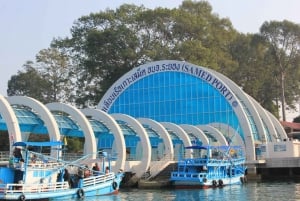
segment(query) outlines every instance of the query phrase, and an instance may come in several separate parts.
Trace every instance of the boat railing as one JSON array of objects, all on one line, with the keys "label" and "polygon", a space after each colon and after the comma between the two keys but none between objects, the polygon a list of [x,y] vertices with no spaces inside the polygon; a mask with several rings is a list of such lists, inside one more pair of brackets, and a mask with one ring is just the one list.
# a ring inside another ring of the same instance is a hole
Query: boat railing
[{"label": "boat railing", "polygon": [[0,151],[0,162],[4,162],[9,161],[9,151]]},{"label": "boat railing", "polygon": [[93,154],[87,154],[83,156],[72,161],[67,161],[60,159],[62,158],[58,159],[56,158],[51,156],[38,153],[30,151],[28,151],[28,154],[31,155],[36,155],[38,159],[34,162],[28,162],[28,166],[30,167],[39,168],[46,168],[44,167],[51,168],[64,168],[68,166],[84,167],[84,165],[82,165],[83,162],[95,154],[91,153]]},{"label": "boat railing", "polygon": [[220,164],[237,164],[242,163],[246,160],[244,159],[228,159],[225,158],[221,159],[210,159],[208,162],[209,165]]},{"label": "boat railing", "polygon": [[193,165],[197,166],[204,165],[213,165],[211,166],[217,165],[215,166],[226,163],[231,164],[241,164],[245,162],[245,158],[233,158],[229,159],[223,158],[217,159],[219,158],[195,158],[193,159],[187,159],[179,161],[178,164],[179,165],[183,166],[184,165]]},{"label": "boat railing", "polygon": [[68,189],[69,187],[69,186],[68,182],[57,182],[53,183],[49,183],[29,184],[0,184],[0,193],[8,194],[13,193],[32,193],[49,192],[53,192]]},{"label": "boat railing", "polygon": [[[74,153],[64,153],[60,160],[71,162],[71,161],[75,161],[79,159],[83,159],[81,158],[85,155],[82,154]],[[9,151],[1,151],[0,154],[0,163],[3,163],[8,164],[10,157]],[[47,157],[49,157],[48,155]]]},{"label": "boat railing", "polygon": [[67,161],[74,161],[79,159],[83,157],[84,155],[85,154],[75,153],[63,153],[63,154],[61,158],[62,160]]},{"label": "boat railing", "polygon": [[38,168],[42,169],[46,168],[49,169],[49,168],[51,169],[63,166],[63,164],[59,162],[52,162],[48,161],[50,162],[37,162],[33,163],[33,162],[28,163],[28,167],[31,168]]},{"label": "boat railing", "polygon": [[103,174],[98,176],[92,177],[88,177],[83,179],[83,186],[92,186],[97,184],[107,182],[105,181],[113,180],[115,178],[115,174],[113,173],[106,173],[108,174]]}]

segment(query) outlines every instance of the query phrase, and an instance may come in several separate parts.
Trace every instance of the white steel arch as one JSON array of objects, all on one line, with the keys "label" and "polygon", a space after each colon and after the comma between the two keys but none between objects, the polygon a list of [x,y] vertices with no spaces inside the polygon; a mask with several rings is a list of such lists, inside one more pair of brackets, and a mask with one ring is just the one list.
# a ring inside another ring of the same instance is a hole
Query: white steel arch
[{"label": "white steel arch", "polygon": [[132,126],[138,136],[140,137],[143,149],[142,155],[142,159],[140,163],[138,165],[134,166],[132,170],[136,173],[136,175],[138,178],[142,176],[147,169],[149,168],[151,160],[151,146],[149,138],[146,131],[139,121],[138,121],[134,118],[128,115],[122,114],[109,114],[116,120],[120,120],[125,122]]},{"label": "white steel arch", "polygon": [[245,148],[245,143],[241,136],[239,134],[235,129],[231,127],[226,124],[220,123],[210,123],[212,124],[208,124],[208,125],[213,127],[220,131],[224,136],[226,133],[230,134],[229,138],[231,138],[232,142],[236,142],[237,145],[244,146]]},{"label": "white steel arch", "polygon": [[279,119],[276,119],[274,115],[268,111],[266,110],[265,110],[269,116],[271,121],[272,121],[273,125],[274,125],[277,136],[280,137],[281,140],[283,141],[288,139],[288,137],[283,127],[278,120]]},{"label": "white steel arch", "polygon": [[[44,122],[47,128],[49,134],[50,140],[55,141],[59,141],[60,139],[60,135],[58,126],[52,114],[45,105],[44,105],[40,102],[32,98],[24,96],[11,96],[7,98],[10,104],[13,105],[22,105],[27,106],[31,108],[35,111],[37,112],[40,117]],[[55,157],[58,153],[58,150],[51,150],[51,155]]]},{"label": "white steel arch", "polygon": [[266,137],[266,133],[261,119],[259,113],[258,109],[252,101],[250,97],[235,83],[230,79],[222,74],[215,71],[213,72],[219,75],[226,83],[234,92],[247,108],[252,116],[256,126],[258,134],[261,135],[262,139]]},{"label": "white steel arch", "polygon": [[108,114],[102,111],[97,109],[86,108],[81,110],[86,116],[91,116],[93,119],[104,122],[109,128],[112,133],[114,137],[115,143],[117,144],[116,149],[117,149],[118,159],[115,164],[112,168],[112,171],[116,172],[120,169],[124,170],[126,157],[126,147],[124,137],[121,129],[117,122]]},{"label": "white steel arch", "polygon": [[83,131],[85,139],[84,152],[84,154],[91,154],[92,156],[91,158],[95,159],[96,158],[97,150],[96,142],[94,133],[92,128],[88,120],[82,112],[78,109],[70,105],[62,103],[52,102],[54,103],[50,103],[46,104],[50,111],[61,111],[66,113],[70,115],[73,120],[75,120]]},{"label": "white steel arch", "polygon": [[201,139],[201,140],[204,146],[205,145],[209,145],[209,140],[207,136],[205,134],[201,129],[196,127],[196,126],[186,124],[182,124],[178,126],[182,127],[186,132],[190,132],[194,134],[197,138]]},{"label": "white steel arch", "polygon": [[222,133],[217,129],[209,125],[198,125],[195,127],[197,127],[202,130],[205,131],[207,131],[213,135],[217,140],[220,144],[221,145],[228,145],[228,143],[226,139]]},{"label": "white steel arch", "polygon": [[[189,146],[193,146],[192,145],[191,141],[187,133],[179,126],[173,123],[167,122],[160,122],[160,124],[164,126],[167,129],[174,131],[177,136],[182,140],[185,147]],[[187,149],[185,153],[185,157],[187,158],[191,158],[192,156],[192,151],[191,149]]]},{"label": "white steel arch", "polygon": [[12,108],[9,103],[5,98],[4,96],[0,95],[0,113],[5,121],[7,126],[8,132],[9,141],[10,147],[10,153],[12,153],[13,146],[12,148],[12,146],[13,142],[22,141],[22,138],[20,129],[17,118]]},{"label": "white steel arch", "polygon": [[236,146],[237,145],[241,146],[245,154],[246,149],[244,140],[242,138],[236,130],[231,127],[228,126],[228,125],[220,123],[212,123],[210,124],[209,125],[217,129],[222,133],[227,133],[224,131],[226,131],[232,135],[228,137],[230,137],[231,138],[232,142],[236,142]]},{"label": "white steel arch", "polygon": [[[247,160],[252,161],[256,160],[255,147],[254,139],[251,131],[251,127],[247,119],[247,116],[243,108],[243,106],[240,100],[242,100],[245,105],[245,101],[244,103],[245,100],[247,105],[248,104],[243,91],[228,78],[221,74],[211,69],[206,69],[210,72],[216,76],[226,84],[230,89],[233,93],[239,105],[238,107],[233,107],[233,109],[238,117],[239,121],[239,123],[243,131],[246,145],[246,152],[245,152]],[[254,111],[254,110],[252,112],[256,113]],[[243,97],[245,98],[240,98]]]},{"label": "white steel arch", "polygon": [[[259,110],[261,119],[262,119],[266,126],[269,131],[271,137],[271,141],[275,141],[279,138],[278,134],[275,129],[274,125],[270,118],[270,116],[266,111],[264,108],[262,108],[260,104],[255,100],[251,97],[249,95],[249,99],[250,97],[252,101],[258,109]],[[265,141],[267,142],[269,141],[266,137]]]},{"label": "white steel arch", "polygon": [[162,138],[165,146],[165,150],[164,150],[166,158],[173,159],[174,155],[174,152],[172,140],[167,130],[159,123],[151,119],[145,118],[140,118],[136,119],[142,124],[144,124],[148,125],[153,128],[153,129],[157,131],[157,135],[158,133]]}]

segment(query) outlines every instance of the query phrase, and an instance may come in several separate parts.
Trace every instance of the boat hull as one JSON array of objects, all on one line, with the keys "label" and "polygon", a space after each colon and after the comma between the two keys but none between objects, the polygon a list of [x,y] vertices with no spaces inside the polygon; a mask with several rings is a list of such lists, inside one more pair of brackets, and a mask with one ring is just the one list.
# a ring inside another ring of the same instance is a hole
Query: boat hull
[{"label": "boat hull", "polygon": [[49,192],[45,191],[45,192],[41,191],[35,192],[25,192],[19,191],[21,192],[5,193],[0,193],[0,200],[21,200],[19,201],[26,200],[41,200],[45,199],[52,200],[58,200],[73,199],[94,196],[98,196],[118,193],[120,182],[121,181],[107,181],[107,182],[96,185],[79,188],[73,188],[62,190],[53,191]]},{"label": "boat hull", "polygon": [[194,148],[194,154],[200,157],[181,159],[183,160],[178,161],[177,170],[171,172],[170,183],[176,188],[209,188],[222,187],[228,185],[241,184],[246,182],[246,178],[245,175],[246,171],[245,162],[245,158],[240,146],[193,146],[189,147],[186,147],[186,149]]},{"label": "boat hull", "polygon": [[208,179],[204,181],[194,180],[184,180],[183,178],[176,180],[173,179],[171,182],[173,187],[177,189],[197,189],[197,188],[201,189],[214,188],[223,187],[229,185],[234,185],[238,184],[238,185],[242,184],[246,182],[246,177],[242,175],[241,175],[237,177],[227,178],[220,178]]},{"label": "boat hull", "polygon": [[[17,158],[15,153],[10,159],[11,159],[8,167],[0,167],[0,200],[17,200],[21,201],[28,200],[61,200],[82,198],[86,197],[113,194],[118,192],[124,173],[120,170],[118,173],[110,172],[110,159],[106,158],[107,154],[104,152],[99,153],[99,158],[93,159],[92,155],[86,155],[74,161],[64,161],[57,157],[53,157],[49,155],[31,151],[27,148],[28,146],[37,147],[52,147],[58,150],[63,150],[56,147],[61,147],[62,143],[58,141],[48,142],[18,142],[14,143],[15,149],[21,151],[21,150],[18,146],[22,147],[24,157]],[[93,163],[98,166],[99,161],[102,163],[102,170],[94,168],[90,168]]]}]

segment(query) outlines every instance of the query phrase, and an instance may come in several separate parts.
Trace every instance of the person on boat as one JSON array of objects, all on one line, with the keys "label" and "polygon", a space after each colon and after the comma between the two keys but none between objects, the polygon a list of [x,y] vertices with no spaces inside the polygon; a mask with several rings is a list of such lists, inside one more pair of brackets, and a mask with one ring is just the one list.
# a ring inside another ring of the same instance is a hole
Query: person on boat
[{"label": "person on boat", "polygon": [[70,175],[68,170],[66,169],[64,169],[64,173],[63,177],[64,181],[67,181],[70,187],[71,185],[72,187],[71,182]]},{"label": "person on boat", "polygon": [[95,167],[94,165],[92,169],[93,171],[93,175],[99,175],[100,168],[98,164],[99,163],[95,163]]},{"label": "person on boat", "polygon": [[19,168],[23,173],[25,169],[25,165],[24,162],[25,162],[23,158],[21,158],[19,162]]},{"label": "person on boat", "polygon": [[32,163],[36,163],[37,159],[37,157],[35,153],[31,158],[31,161]]},{"label": "person on boat", "polygon": [[73,182],[73,186],[75,186],[79,188],[81,188],[83,184],[84,172],[84,171],[83,167],[79,167],[78,170],[77,176]]},{"label": "person on boat", "polygon": [[88,166],[86,164],[84,171],[84,178],[86,178],[92,175],[91,174],[91,173]]},{"label": "person on boat", "polygon": [[22,157],[16,167],[14,175],[14,182],[15,184],[19,184],[23,179],[24,172],[25,168],[24,160]]},{"label": "person on boat", "polygon": [[81,166],[78,170],[78,177],[79,179],[83,179],[84,177],[84,171],[82,167]]},{"label": "person on boat", "polygon": [[19,148],[15,148],[13,152],[13,155],[18,161],[23,158],[22,156],[21,149]]},{"label": "person on boat", "polygon": [[108,165],[105,170],[105,174],[108,174],[110,171]]}]

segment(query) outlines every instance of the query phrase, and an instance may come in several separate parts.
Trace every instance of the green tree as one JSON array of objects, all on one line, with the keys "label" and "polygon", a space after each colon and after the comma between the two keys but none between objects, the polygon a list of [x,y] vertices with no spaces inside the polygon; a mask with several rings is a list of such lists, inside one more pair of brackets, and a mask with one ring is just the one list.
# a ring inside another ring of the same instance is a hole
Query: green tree
[{"label": "green tree", "polygon": [[234,39],[236,32],[228,19],[219,19],[218,15],[212,14],[212,7],[206,2],[200,2],[184,1],[180,8],[174,9],[157,8],[153,10],[147,9],[133,5],[124,4],[114,11],[109,9],[104,12],[95,13],[79,18],[71,29],[71,38],[53,40],[52,46],[57,47],[68,53],[70,57],[78,63],[77,68],[74,72],[77,74],[76,93],[78,98],[76,102],[78,106],[85,106],[89,103],[94,105],[98,103],[102,96],[113,83],[132,68],[152,60],[173,59],[181,58],[190,62],[204,66],[208,66],[227,74],[232,71],[231,66],[236,65],[228,51],[230,42]]},{"label": "green tree", "polygon": [[84,146],[84,138],[72,137],[66,137],[67,139],[67,144],[66,146],[67,150],[65,150],[69,153],[77,153],[83,150]]},{"label": "green tree", "polygon": [[217,70],[217,71],[226,75],[230,75],[232,68],[236,68],[236,63],[231,59],[231,55],[229,53],[229,45],[235,38],[237,34],[229,19],[223,18],[219,18],[216,14],[212,13],[212,8],[210,4],[205,1],[193,2],[195,1],[184,1],[176,13],[174,29],[176,41],[178,41],[177,47],[177,58],[182,58],[187,61]]},{"label": "green tree", "polygon": [[73,89],[72,84],[73,80],[72,78],[71,63],[69,57],[64,54],[57,49],[53,48],[47,48],[49,49],[44,49],[40,51],[36,56],[36,67],[41,75],[50,85],[47,91],[46,90],[48,100],[52,102],[59,102],[57,101],[66,102],[70,102],[70,98],[72,97],[72,91]]},{"label": "green tree", "polygon": [[36,62],[28,61],[23,67],[25,71],[19,71],[17,75],[13,75],[8,82],[8,88],[7,92],[9,96],[14,95],[25,95],[36,99],[44,103],[55,102],[59,101],[66,102],[72,102],[72,94],[73,86],[72,88],[73,79],[72,75],[71,64],[68,57],[56,49],[52,48],[48,48],[40,51],[36,56]]},{"label": "green tree", "polygon": [[300,65],[299,61],[300,41],[300,25],[285,20],[280,22],[276,21],[265,22],[260,29],[260,34],[269,42],[270,48],[270,52],[273,58],[272,63],[275,63],[273,71],[275,76],[278,81],[280,88],[280,99],[282,111],[282,117],[284,122],[286,120],[286,116],[285,112],[286,108],[286,103],[290,105],[294,101],[298,99],[297,95],[299,95],[299,70]]},{"label": "green tree", "polygon": [[105,12],[93,13],[88,16],[84,16],[78,19],[71,30],[72,37],[61,40],[54,41],[52,45],[64,49],[67,51],[72,53],[72,58],[78,62],[77,68],[75,71],[77,75],[76,92],[77,98],[76,102],[78,106],[87,106],[87,104],[96,104],[109,87],[121,76],[135,66],[140,64],[139,58],[140,44],[136,34],[137,28],[134,23],[134,17],[144,8],[125,4],[115,11],[109,9]]},{"label": "green tree", "polygon": [[23,66],[24,70],[22,71],[18,71],[17,75],[13,75],[9,81],[8,82],[8,87],[7,92],[8,96],[18,95],[27,96],[34,98],[44,103],[48,103],[47,91],[50,85],[50,83],[42,77],[42,76],[33,65],[35,64],[31,61],[27,61]]},{"label": "green tree", "polygon": [[246,92],[253,97],[265,108],[277,116],[278,116],[278,108],[275,107],[274,102],[278,96],[278,84],[275,79],[273,72],[272,66],[270,62],[271,57],[268,50],[268,46],[263,39],[263,38],[258,35],[254,34],[240,34],[230,45],[230,53],[233,59],[238,63],[238,67],[232,72],[230,76],[232,80],[236,83]]}]

